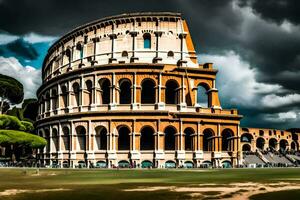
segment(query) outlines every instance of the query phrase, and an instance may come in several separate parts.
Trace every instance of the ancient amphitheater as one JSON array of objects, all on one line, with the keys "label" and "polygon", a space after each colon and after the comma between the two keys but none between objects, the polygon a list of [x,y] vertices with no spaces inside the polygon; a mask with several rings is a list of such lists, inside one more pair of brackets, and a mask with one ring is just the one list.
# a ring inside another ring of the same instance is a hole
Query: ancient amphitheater
[{"label": "ancient amphitheater", "polygon": [[236,109],[225,109],[221,106],[215,82],[217,71],[211,63],[198,64],[198,59],[187,23],[179,13],[159,12],[161,13],[140,13],[126,14],[104,18],[78,27],[65,35],[52,45],[43,63],[43,83],[37,93],[39,99],[38,134],[48,140],[48,146],[38,152],[38,158],[42,165],[55,165],[59,167],[154,167],[158,168],[181,167],[229,167],[274,164],[295,165],[300,157],[295,153],[283,154],[283,152],[297,152],[299,144],[297,131],[285,131],[269,129],[245,128],[240,127],[241,116]]}]

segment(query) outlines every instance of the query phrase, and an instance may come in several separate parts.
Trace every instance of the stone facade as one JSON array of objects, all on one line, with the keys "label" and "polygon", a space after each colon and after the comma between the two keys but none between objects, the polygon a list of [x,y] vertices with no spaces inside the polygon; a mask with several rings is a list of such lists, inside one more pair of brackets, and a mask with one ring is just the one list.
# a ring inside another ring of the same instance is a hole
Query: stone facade
[{"label": "stone facade", "polygon": [[[49,50],[43,64],[43,84],[37,92],[39,100],[38,134],[48,139],[48,146],[39,151],[38,155],[41,162],[45,164],[57,163],[61,166],[104,166],[108,167],[128,165],[139,167],[151,165],[160,168],[171,166],[178,166],[190,165],[197,167],[204,163],[210,163],[216,167],[221,166],[223,162],[229,162],[234,166],[242,163],[242,149],[247,142],[241,140],[241,134],[246,131],[239,126],[242,116],[234,109],[223,109],[219,100],[215,82],[217,72],[210,63],[199,65],[189,30],[186,21],[177,13],[134,13],[104,18],[79,27],[68,33],[56,42]],[[252,151],[257,147],[250,140]],[[284,131],[284,137],[292,134]],[[288,138],[289,146],[293,138]],[[257,134],[251,138],[256,139]]]}]

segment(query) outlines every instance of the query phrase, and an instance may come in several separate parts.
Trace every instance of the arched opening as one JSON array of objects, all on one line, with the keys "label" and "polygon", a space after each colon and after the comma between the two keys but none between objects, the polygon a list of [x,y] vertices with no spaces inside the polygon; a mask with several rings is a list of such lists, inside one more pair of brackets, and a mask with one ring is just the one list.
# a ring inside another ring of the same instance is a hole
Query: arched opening
[{"label": "arched opening", "polygon": [[168,51],[167,56],[168,57],[174,57],[174,52],[172,51]]},{"label": "arched opening", "polygon": [[66,55],[68,60],[67,60],[69,64],[71,61],[72,56],[71,49],[69,48],[67,48],[65,52],[65,56]]},{"label": "arched opening", "polygon": [[70,135],[69,128],[65,126],[62,128],[62,130],[63,136],[62,134],[63,148],[64,150],[69,151],[70,149]]},{"label": "arched opening", "polygon": [[265,150],[264,149],[265,140],[263,138],[259,137],[258,139],[257,137],[256,143],[256,147],[261,150]]},{"label": "arched opening", "polygon": [[141,167],[144,168],[152,168],[153,167],[153,163],[151,161],[147,160],[143,161],[142,160]]},{"label": "arched opening", "polygon": [[85,99],[84,99],[86,103],[86,105],[91,105],[92,103],[92,94],[93,86],[92,81],[88,80],[85,82],[86,86],[86,92]]},{"label": "arched opening", "polygon": [[106,168],[107,166],[106,162],[104,161],[97,161],[96,164],[96,168]]},{"label": "arched opening", "polygon": [[126,79],[121,79],[119,83],[120,87],[120,104],[130,104],[131,102],[131,84],[130,80]]},{"label": "arched opening", "polygon": [[194,130],[191,128],[187,128],[184,130],[185,138],[185,149],[186,151],[190,151],[193,150],[193,143],[192,141],[193,137],[192,135],[194,134]]},{"label": "arched opening", "polygon": [[298,147],[297,149],[297,143],[294,141],[292,141],[291,144],[291,150],[296,151],[297,151]]},{"label": "arched opening", "polygon": [[70,164],[69,166],[69,161],[63,161],[62,167],[65,168],[69,168]]},{"label": "arched opening", "polygon": [[128,161],[124,160],[118,162],[118,167],[123,168],[129,168],[130,167],[130,163]]},{"label": "arched opening", "polygon": [[72,87],[73,89],[74,100],[74,104],[73,105],[77,107],[80,105],[80,87],[78,83],[76,83],[78,82],[74,83]]},{"label": "arched opening", "polygon": [[141,130],[140,146],[140,150],[154,150],[154,132],[153,128],[152,128],[148,126],[144,127]]},{"label": "arched opening", "polygon": [[197,87],[197,106],[204,108],[208,108],[209,107],[208,103],[209,104],[207,92],[207,90],[206,86],[202,85],[204,84],[199,84]]},{"label": "arched opening", "polygon": [[165,96],[166,104],[178,104],[179,100],[179,89],[178,91],[179,86],[177,82],[174,80],[170,80],[166,82]]},{"label": "arched opening", "polygon": [[58,96],[57,91],[58,90],[54,89],[52,91],[52,110],[55,111],[56,111],[56,110],[58,107]]},{"label": "arched opening", "polygon": [[147,79],[143,81],[141,87],[142,85],[141,98],[141,103],[144,104],[151,104],[155,103],[156,96],[155,91],[155,83],[154,81],[150,79]]},{"label": "arched opening", "polygon": [[202,162],[201,166],[204,168],[210,168],[212,166],[212,162],[208,160],[206,160]]},{"label": "arched opening", "polygon": [[166,161],[165,164],[165,168],[176,168],[176,163],[173,161]]},{"label": "arched opening", "polygon": [[77,140],[78,142],[79,150],[85,151],[86,149],[86,131],[84,127],[83,126],[80,126],[76,127]]},{"label": "arched opening", "polygon": [[232,166],[231,162],[226,160],[227,161],[223,161],[222,163],[222,167],[225,168],[232,168]]},{"label": "arched opening", "polygon": [[78,168],[86,168],[87,166],[85,161],[79,161],[78,164]]},{"label": "arched opening", "polygon": [[151,47],[151,35],[149,33],[145,33],[143,36],[144,42],[144,48],[146,49],[150,49]]},{"label": "arched opening", "polygon": [[63,108],[67,108],[69,106],[68,103],[68,91],[66,86],[62,86],[61,88],[62,98],[63,102],[62,100],[63,105],[62,106]]},{"label": "arched opening", "polygon": [[273,150],[276,150],[277,140],[275,138],[271,138],[269,141],[269,148]]},{"label": "arched opening", "polygon": [[232,138],[234,134],[233,134],[232,130],[228,129],[224,129],[226,130],[223,130],[221,136],[222,134],[222,151],[231,151],[233,150],[231,144],[231,136]]},{"label": "arched opening", "polygon": [[244,144],[242,147],[242,151],[246,152],[250,152],[251,150],[251,146],[248,144]]},{"label": "arched opening", "polygon": [[50,106],[50,95],[48,91],[46,94],[46,111],[49,112],[51,107]]},{"label": "arched opening", "polygon": [[214,134],[214,132],[210,129],[205,129],[203,132],[203,151],[213,151],[212,141]]},{"label": "arched opening", "polygon": [[280,146],[280,150],[283,151],[287,150],[288,145],[288,141],[284,139],[282,139],[282,141],[281,139],[279,144]]},{"label": "arched opening", "polygon": [[107,148],[107,130],[106,128],[102,126],[99,126],[95,128],[95,137],[97,150],[106,150]]},{"label": "arched opening", "polygon": [[125,126],[122,126],[118,128],[118,150],[130,150],[130,132],[129,128]]},{"label": "arched opening", "polygon": [[128,57],[128,52],[127,51],[123,51],[121,56],[124,57]]},{"label": "arched opening", "polygon": [[247,143],[251,143],[252,139],[253,141],[253,136],[252,135],[248,133],[243,133],[245,134],[242,134],[240,141],[243,142]]},{"label": "arched opening", "polygon": [[58,132],[56,128],[53,128],[52,131],[52,135],[53,147],[54,147],[53,151],[55,152],[59,151],[59,139]]},{"label": "arched opening", "polygon": [[171,126],[169,126],[164,130],[165,136],[165,150],[175,150],[175,136],[176,132],[177,132],[175,128]]},{"label": "arched opening", "polygon": [[110,84],[111,85],[109,80],[105,78],[106,79],[101,79],[99,82],[100,87],[101,91],[101,94],[102,104],[109,104],[110,102],[110,86],[111,88]]},{"label": "arched opening", "polygon": [[193,162],[191,161],[187,161],[184,163],[184,167],[187,168],[193,168],[194,166]]},{"label": "arched opening", "polygon": [[46,153],[49,153],[50,151],[50,131],[47,127],[47,129],[45,129],[45,136],[44,136],[47,142],[46,149]]}]

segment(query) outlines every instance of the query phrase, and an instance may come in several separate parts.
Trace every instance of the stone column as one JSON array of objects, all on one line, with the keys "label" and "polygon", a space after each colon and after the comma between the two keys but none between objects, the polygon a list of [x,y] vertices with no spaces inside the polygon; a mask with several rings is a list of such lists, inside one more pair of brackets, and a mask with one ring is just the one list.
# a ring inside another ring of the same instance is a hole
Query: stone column
[{"label": "stone column", "polygon": [[137,86],[137,77],[136,72],[134,72],[133,77],[133,90],[132,95],[133,93],[132,98],[132,109],[134,110],[138,110],[140,105],[140,101],[136,99],[138,98],[136,97],[141,97],[141,88]]},{"label": "stone column", "polygon": [[[132,57],[130,58],[130,62],[134,63],[134,62],[139,59],[136,57],[135,56],[135,37],[136,37],[138,32],[134,30],[130,32],[130,34],[132,37]],[[136,23],[133,23],[133,27],[135,24]]]},{"label": "stone column", "polygon": [[153,60],[153,63],[160,63],[158,62],[162,61],[162,59],[163,58],[159,57],[159,37],[161,37],[162,33],[162,31],[158,31],[158,30],[154,32],[154,33],[156,37],[156,55]]},{"label": "stone column", "polygon": [[160,110],[164,110],[165,108],[165,102],[162,101],[162,74],[163,73],[159,72],[158,79],[158,87],[157,102],[157,109]]},{"label": "stone column", "polygon": [[112,78],[111,85],[112,83],[111,90],[111,102],[109,106],[110,110],[115,110],[117,108],[116,105],[116,80],[115,73],[112,73]]}]

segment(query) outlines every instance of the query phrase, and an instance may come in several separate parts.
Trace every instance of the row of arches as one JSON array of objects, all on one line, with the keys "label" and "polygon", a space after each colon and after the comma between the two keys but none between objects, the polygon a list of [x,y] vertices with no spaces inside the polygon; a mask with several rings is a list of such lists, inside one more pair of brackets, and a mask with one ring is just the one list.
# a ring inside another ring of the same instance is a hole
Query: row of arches
[{"label": "row of arches", "polygon": [[[74,82],[71,87],[69,92],[65,84],[61,86],[61,100],[59,103],[59,94],[57,89],[52,89],[51,92],[47,92],[43,98],[41,104],[41,113],[48,111],[53,110],[55,111],[58,107],[58,103],[63,104],[59,106],[62,108],[67,108],[70,104],[76,107],[83,105],[90,105],[94,103],[101,104],[109,104],[113,102],[113,95],[112,95],[114,87],[111,82],[108,78],[103,78],[98,81],[99,88],[95,88],[92,81],[90,80],[85,81],[84,85],[81,89],[79,82]],[[145,78],[141,83],[141,91],[140,100],[141,104],[153,104],[158,101],[157,94],[157,86],[155,81],[150,78]],[[117,100],[119,104],[129,104],[133,103],[133,84],[128,78],[124,78],[119,80],[116,89],[119,93]],[[165,94],[164,98],[166,104],[180,104],[180,93],[181,89],[177,81],[173,79],[166,81],[165,88]],[[206,92],[210,89],[208,87],[202,84],[197,85],[197,92],[196,105],[203,107],[209,107],[209,98]],[[186,100],[187,105],[191,106],[191,101]],[[96,101],[94,96],[97,96],[97,103]],[[81,91],[83,87],[83,92]]]},{"label": "row of arches", "polygon": [[[255,141],[256,144],[255,147],[261,150],[265,150],[263,149],[268,148],[271,150],[283,150],[281,151],[290,150],[295,150],[295,151],[299,150],[299,145],[297,141],[298,140],[294,140],[289,144],[288,140],[284,139],[282,139],[270,138],[267,142],[266,139],[262,137],[258,137]],[[253,136],[252,135],[248,133],[244,133],[241,137],[240,141],[246,144],[243,144],[242,149],[244,151],[253,151],[253,149],[251,147],[251,145],[254,140]]]},{"label": "row of arches", "polygon": [[[61,140],[59,141],[59,136],[56,128],[52,128],[52,136],[50,139],[50,133],[48,128],[45,132],[45,137],[48,141],[46,152],[50,152],[50,145],[52,142],[52,152],[58,151],[61,147],[63,150],[71,150],[71,136],[69,128],[65,125],[62,129]],[[140,131],[139,144],[140,150],[154,150],[157,144],[155,140],[155,130],[150,126],[144,126]],[[122,125],[117,128],[117,143],[116,150],[131,150],[131,131],[126,125]],[[107,150],[109,145],[109,135],[107,129],[103,126],[98,126],[95,128],[94,141],[94,150]],[[176,139],[179,135],[175,127],[171,126],[167,126],[164,130],[164,136],[163,143],[164,150],[168,151],[172,151],[178,149],[178,144],[176,145],[177,140]],[[85,127],[80,125],[75,128],[76,134],[76,140],[77,146],[76,150],[80,150],[83,151],[87,150],[87,146],[88,144],[86,134],[87,136],[87,132]],[[205,129],[203,132],[203,145],[202,147],[203,151],[215,151],[215,135],[212,129]],[[194,139],[196,135],[194,129],[189,127],[184,129],[183,135],[184,139],[184,150],[191,151],[195,149],[195,143]],[[229,129],[225,129],[221,134],[221,151],[232,151],[234,147],[233,148],[232,144],[234,133]],[[60,141],[62,143],[60,148]],[[53,140],[50,142],[51,138]]]}]

